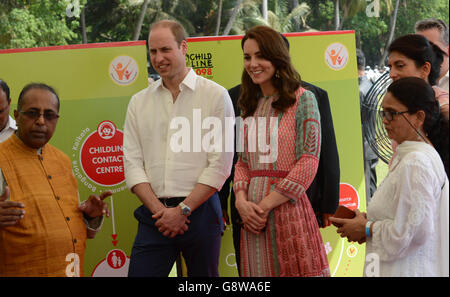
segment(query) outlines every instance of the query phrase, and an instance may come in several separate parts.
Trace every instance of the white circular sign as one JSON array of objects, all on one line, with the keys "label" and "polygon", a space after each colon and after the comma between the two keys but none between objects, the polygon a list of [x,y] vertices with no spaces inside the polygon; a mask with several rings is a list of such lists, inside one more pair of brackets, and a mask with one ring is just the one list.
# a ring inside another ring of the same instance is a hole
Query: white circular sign
[{"label": "white circular sign", "polygon": [[132,84],[138,76],[139,70],[138,64],[136,62],[132,57],[128,56],[118,56],[112,60],[109,66],[109,73],[111,78],[116,84],[124,86]]},{"label": "white circular sign", "polygon": [[326,51],[325,52],[325,61],[326,63],[331,69],[336,70],[342,70],[347,65],[349,57],[349,54],[347,48],[343,44],[336,42],[338,43],[333,43],[327,47]]}]

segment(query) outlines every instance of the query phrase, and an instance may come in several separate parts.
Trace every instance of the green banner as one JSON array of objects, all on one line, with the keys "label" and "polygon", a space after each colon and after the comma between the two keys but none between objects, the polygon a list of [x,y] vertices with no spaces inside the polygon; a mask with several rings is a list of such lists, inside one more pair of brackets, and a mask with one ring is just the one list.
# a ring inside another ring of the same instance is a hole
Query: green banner
[{"label": "green banner", "polygon": [[[147,87],[147,65],[145,41],[81,45],[0,51],[0,77],[8,83],[11,89],[12,111],[15,107],[20,90],[29,82],[43,82],[56,88],[61,100],[61,115],[56,132],[51,143],[66,153],[72,160],[73,172],[78,181],[81,200],[86,200],[92,192],[98,194],[105,190],[113,190],[113,196],[107,199],[112,217],[105,219],[101,230],[94,239],[87,241],[84,276],[126,276],[132,246],[137,230],[137,222],[132,214],[140,204],[139,199],[125,187],[122,158],[123,126],[128,103],[132,95]],[[299,34],[286,34],[290,43],[290,50],[293,62],[303,79],[326,90],[329,95],[341,165],[341,203],[353,209],[358,208],[365,212],[365,205],[362,143],[354,32],[350,31]],[[187,65],[193,68],[198,74],[214,80],[228,89],[240,83],[243,66],[243,58],[240,43],[241,36],[189,38],[188,45]],[[331,226],[321,231],[330,264],[331,276],[362,276],[366,246],[348,242],[337,235],[335,227]],[[221,276],[237,276],[236,264],[230,226],[223,235],[219,269]]]},{"label": "green banner", "polygon": [[[336,32],[290,33],[285,34],[290,44],[290,52],[293,63],[303,79],[328,91],[340,161],[341,184],[340,189],[340,204],[362,211],[366,210],[361,126],[355,41],[354,31],[340,31]],[[198,74],[215,81],[228,89],[240,84],[243,67],[243,56],[241,46],[241,36],[229,36],[225,37],[202,37],[189,39],[188,46],[187,65],[193,68]],[[362,276],[365,256],[365,245],[351,243],[337,235],[334,225],[321,230],[322,236],[329,261],[331,276]],[[227,228],[223,239],[220,262],[220,276],[237,276],[235,257],[232,241],[232,233],[231,228]]]},{"label": "green banner", "polygon": [[74,176],[77,178],[81,200],[85,200],[93,193],[98,194],[106,190],[114,191],[112,197],[106,199],[111,213],[110,218],[105,218],[101,230],[95,238],[87,241],[84,272],[84,276],[127,276],[129,257],[137,228],[137,223],[132,212],[141,204],[136,196],[130,193],[125,184],[122,157],[123,127],[127,106],[132,95],[148,86],[146,47],[144,41],[100,44],[82,45],[0,51],[0,76],[10,85],[13,110],[16,105],[19,93],[24,86],[31,82],[42,82],[53,86],[58,93],[61,101],[60,117],[57,128],[51,143],[63,151],[71,158]]}]

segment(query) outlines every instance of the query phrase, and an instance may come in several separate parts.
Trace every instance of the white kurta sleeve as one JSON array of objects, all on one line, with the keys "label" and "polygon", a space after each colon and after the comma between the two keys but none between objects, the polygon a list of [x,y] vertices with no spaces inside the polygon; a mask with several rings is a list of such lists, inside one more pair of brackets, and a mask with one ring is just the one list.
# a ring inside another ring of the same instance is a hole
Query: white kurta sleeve
[{"label": "white kurta sleeve", "polygon": [[426,166],[425,162],[415,158],[401,165],[396,169],[401,171],[398,175],[397,186],[392,199],[397,199],[397,206],[394,220],[388,219],[374,222],[373,229],[372,245],[375,253],[377,253],[382,261],[389,261],[401,258],[425,243],[430,236],[433,229],[433,217],[435,214],[435,190],[436,178],[430,166]]}]

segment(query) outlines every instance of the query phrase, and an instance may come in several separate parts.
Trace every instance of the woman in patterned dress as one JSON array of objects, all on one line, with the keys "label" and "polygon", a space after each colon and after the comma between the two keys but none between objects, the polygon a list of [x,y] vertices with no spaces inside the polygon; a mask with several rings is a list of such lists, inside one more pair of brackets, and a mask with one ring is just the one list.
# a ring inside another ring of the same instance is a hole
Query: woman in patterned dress
[{"label": "woman in patterned dress", "polygon": [[[241,276],[329,276],[329,268],[327,258],[318,225],[312,208],[305,192],[312,181],[317,171],[321,141],[320,116],[314,94],[300,87],[300,76],[292,65],[287,47],[280,34],[267,26],[256,26],[247,32],[241,43],[244,54],[244,67],[241,94],[238,103],[242,113],[243,122],[238,144],[239,159],[235,168],[234,189],[236,196],[236,207],[243,221],[243,229],[241,235]],[[244,147],[239,150],[239,143]]]}]

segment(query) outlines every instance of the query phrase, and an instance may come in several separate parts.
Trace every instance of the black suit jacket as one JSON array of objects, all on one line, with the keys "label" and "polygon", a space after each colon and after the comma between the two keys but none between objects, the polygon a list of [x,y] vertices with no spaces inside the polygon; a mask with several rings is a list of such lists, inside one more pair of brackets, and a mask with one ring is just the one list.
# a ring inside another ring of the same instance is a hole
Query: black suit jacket
[{"label": "black suit jacket", "polygon": [[[306,192],[318,220],[319,226],[322,226],[322,214],[326,213],[330,214],[334,214],[339,204],[339,194],[340,174],[339,159],[333,123],[327,91],[306,82],[302,82],[302,87],[313,92],[316,98],[321,118],[321,123],[322,139],[318,170],[315,178]],[[234,178],[234,165],[230,176],[219,193],[223,209],[227,209],[227,203],[229,194],[231,189],[230,204],[231,220],[233,224],[237,224],[241,221],[239,215],[234,205],[235,201],[234,191],[230,187],[230,183]],[[240,115],[240,111],[236,104],[240,94],[240,84],[229,90],[229,94],[232,100],[236,117]],[[237,163],[237,155],[235,152],[233,164]]]}]

